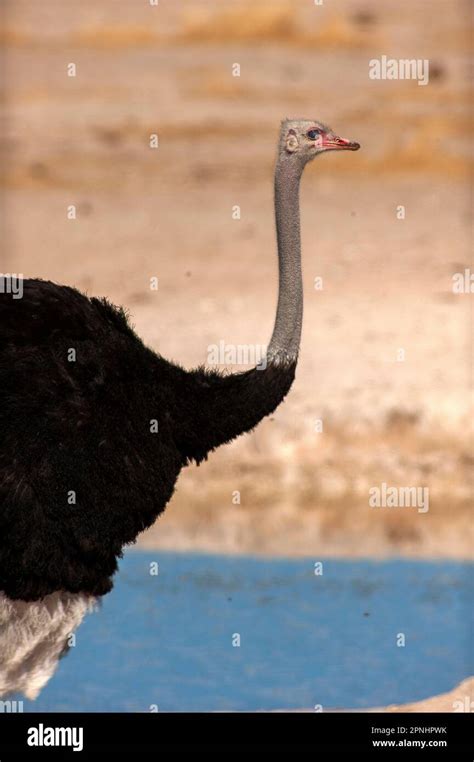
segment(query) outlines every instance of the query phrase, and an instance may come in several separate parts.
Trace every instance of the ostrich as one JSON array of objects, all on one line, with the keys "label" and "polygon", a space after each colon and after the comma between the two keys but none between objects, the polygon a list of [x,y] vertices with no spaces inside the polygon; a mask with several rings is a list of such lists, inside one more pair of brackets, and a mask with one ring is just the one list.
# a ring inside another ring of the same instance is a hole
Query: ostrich
[{"label": "ostrich", "polygon": [[110,591],[122,549],[153,523],[171,498],[180,469],[193,461],[199,464],[211,451],[253,428],[282,402],[294,380],[300,340],[303,307],[300,242],[299,185],[305,164],[325,151],[358,150],[359,144],[336,136],[331,129],[314,120],[288,119],[282,122],[276,162],[274,192],[279,268],[279,290],[276,317],[264,367],[227,375],[201,368],[188,371],[168,361],[144,345],[128,323],[126,312],[103,298],[90,298],[73,288],[38,279],[22,280],[23,298],[13,298],[5,275],[0,287],[0,696],[19,691],[33,699],[50,678],[71,634],[97,599]]}]

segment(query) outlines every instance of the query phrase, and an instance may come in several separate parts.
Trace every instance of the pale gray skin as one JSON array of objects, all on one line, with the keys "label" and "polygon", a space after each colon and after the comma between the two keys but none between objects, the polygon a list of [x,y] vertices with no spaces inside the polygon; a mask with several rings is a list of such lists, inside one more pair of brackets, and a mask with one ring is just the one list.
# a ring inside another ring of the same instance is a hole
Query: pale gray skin
[{"label": "pale gray skin", "polygon": [[303,305],[303,288],[302,283],[299,196],[299,186],[303,170],[307,163],[323,152],[338,150],[359,150],[359,144],[339,137],[327,126],[315,120],[303,119],[288,119],[282,122],[275,171],[275,207],[279,268],[279,286],[278,305],[274,327],[267,354],[268,363],[293,362],[297,359],[301,336]]}]

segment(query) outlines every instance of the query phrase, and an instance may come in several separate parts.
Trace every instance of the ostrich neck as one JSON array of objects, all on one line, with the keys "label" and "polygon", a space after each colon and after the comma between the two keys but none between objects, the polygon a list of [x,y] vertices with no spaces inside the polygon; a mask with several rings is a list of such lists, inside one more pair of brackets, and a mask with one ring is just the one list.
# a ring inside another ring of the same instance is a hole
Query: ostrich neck
[{"label": "ostrich neck", "polygon": [[275,173],[275,184],[274,193],[277,241],[279,264],[279,284],[278,303],[274,327],[267,354],[268,362],[276,364],[296,361],[298,354],[301,335],[303,307],[303,294],[301,264],[300,220],[299,201],[299,188],[303,167],[302,163],[293,156],[284,156],[278,158]]},{"label": "ostrich neck", "polygon": [[174,438],[185,462],[203,460],[211,450],[254,428],[264,417],[272,413],[288,393],[294,379],[301,333],[302,313],[302,289],[299,212],[299,184],[303,167],[296,156],[281,156],[277,161],[275,176],[275,207],[279,264],[279,296],[274,329],[268,349],[266,366],[239,373],[225,375],[200,368],[188,374],[177,367],[171,370],[178,375],[170,385],[179,390],[178,408],[182,412],[174,431]]}]

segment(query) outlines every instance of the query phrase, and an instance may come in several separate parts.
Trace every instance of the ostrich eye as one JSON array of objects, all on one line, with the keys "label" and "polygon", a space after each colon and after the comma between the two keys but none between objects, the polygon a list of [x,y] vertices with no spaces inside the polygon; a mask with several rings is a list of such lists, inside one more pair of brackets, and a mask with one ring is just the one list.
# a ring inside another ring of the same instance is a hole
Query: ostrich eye
[{"label": "ostrich eye", "polygon": [[316,139],[321,133],[321,131],[317,129],[312,129],[307,132],[307,137],[311,140],[316,140]]}]

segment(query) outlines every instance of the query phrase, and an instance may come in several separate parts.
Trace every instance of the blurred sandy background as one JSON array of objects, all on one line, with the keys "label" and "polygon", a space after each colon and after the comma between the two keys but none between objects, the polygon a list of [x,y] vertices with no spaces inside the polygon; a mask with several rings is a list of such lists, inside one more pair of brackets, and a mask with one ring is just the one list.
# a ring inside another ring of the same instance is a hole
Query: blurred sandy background
[{"label": "blurred sandy background", "polygon": [[[2,106],[2,211],[4,234],[0,270],[56,280],[128,306],[138,333],[155,349],[189,367],[205,361],[210,343],[265,344],[270,336],[276,301],[277,274],[272,205],[272,168],[280,119],[289,116],[315,116],[363,145],[359,154],[324,156],[307,169],[301,192],[305,297],[304,335],[296,383],[286,402],[252,434],[217,452],[202,467],[186,469],[165,515],[141,539],[146,546],[291,554],[467,556],[472,546],[471,366],[470,295],[452,293],[452,275],[470,266],[469,209],[469,23],[467,3],[432,0],[328,0],[320,7],[309,0],[260,2],[160,0],[156,8],[146,0],[2,0],[3,75],[6,82]],[[368,60],[382,56],[430,59],[430,83],[423,88],[414,81],[370,81]],[[431,510],[369,508],[368,489],[383,482],[396,486],[428,486]],[[77,206],[77,220],[66,219],[69,204]],[[241,220],[232,220],[232,206],[241,205]],[[149,149],[149,137],[159,135],[159,149]],[[151,276],[159,277],[158,292],[148,289]],[[67,77],[67,64],[76,63],[77,77]],[[396,219],[398,205],[406,206],[406,219]],[[323,277],[323,291],[313,289],[314,278]],[[232,77],[232,64],[240,63],[241,77]],[[241,505],[232,504],[234,490],[241,491]],[[315,432],[315,420],[323,419],[324,432]],[[398,349],[405,349],[405,362],[397,362]]]}]

